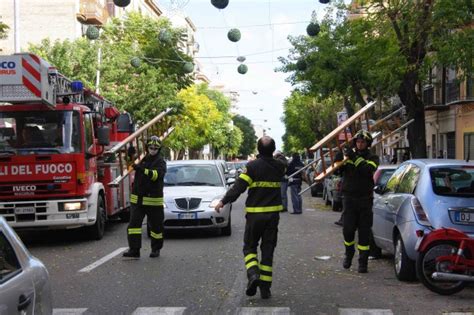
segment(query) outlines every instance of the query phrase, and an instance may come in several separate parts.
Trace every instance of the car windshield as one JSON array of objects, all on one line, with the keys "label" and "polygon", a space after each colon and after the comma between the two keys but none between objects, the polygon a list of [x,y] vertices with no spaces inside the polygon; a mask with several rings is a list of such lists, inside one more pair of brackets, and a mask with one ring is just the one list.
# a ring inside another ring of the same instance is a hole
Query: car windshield
[{"label": "car windshield", "polygon": [[69,153],[80,152],[79,121],[79,113],[71,111],[31,111],[29,112],[6,112],[0,113],[0,155],[21,155],[34,154],[39,152],[52,153]]},{"label": "car windshield", "polygon": [[167,186],[224,186],[224,184],[215,165],[168,165],[166,174],[164,178],[164,185]]},{"label": "car windshield", "polygon": [[430,169],[430,173],[433,190],[437,195],[450,195],[474,197],[474,166],[447,166],[445,167],[435,167]]}]

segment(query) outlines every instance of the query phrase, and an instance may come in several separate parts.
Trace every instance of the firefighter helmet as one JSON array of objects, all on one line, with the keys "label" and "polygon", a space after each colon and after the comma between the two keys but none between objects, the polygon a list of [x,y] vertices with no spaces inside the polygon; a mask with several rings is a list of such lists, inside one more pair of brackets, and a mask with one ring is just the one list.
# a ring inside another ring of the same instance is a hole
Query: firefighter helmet
[{"label": "firefighter helmet", "polygon": [[154,146],[158,146],[156,147],[161,148],[162,144],[161,146],[161,141],[158,136],[151,136],[147,143],[147,147],[152,146],[152,145]]},{"label": "firefighter helmet", "polygon": [[353,139],[353,145],[355,146],[357,138],[358,139],[362,139],[366,141],[367,143],[367,147],[370,147],[372,143],[373,139],[371,135],[368,131],[364,130],[359,130],[355,135]]}]

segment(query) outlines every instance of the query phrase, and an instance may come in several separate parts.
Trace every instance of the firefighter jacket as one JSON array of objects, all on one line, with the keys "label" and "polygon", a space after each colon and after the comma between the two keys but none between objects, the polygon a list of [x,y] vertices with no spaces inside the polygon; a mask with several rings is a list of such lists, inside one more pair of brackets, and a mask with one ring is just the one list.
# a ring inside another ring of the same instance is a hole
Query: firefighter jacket
[{"label": "firefighter jacket", "polygon": [[246,200],[246,213],[259,213],[278,212],[283,210],[281,195],[281,179],[284,175],[286,170],[286,159],[276,159],[272,157],[263,157],[259,156],[257,159],[248,163],[245,170],[241,173],[232,187],[226,194],[222,200],[224,204],[235,201],[248,187],[248,196]]},{"label": "firefighter jacket", "polygon": [[132,193],[129,201],[133,204],[148,206],[163,206],[163,179],[166,172],[166,163],[162,157],[158,154],[154,156],[147,154],[135,168],[135,176]]},{"label": "firefighter jacket", "polygon": [[[362,198],[373,198],[373,190],[374,186],[373,175],[379,164],[379,157],[370,153],[371,152],[367,149],[360,151],[356,150],[352,157],[346,160],[341,168],[341,172],[343,176],[342,189],[343,195],[347,197]],[[337,156],[335,160],[339,160]]]},{"label": "firefighter jacket", "polygon": [[[286,174],[289,176],[303,168],[304,166],[303,162],[299,159],[292,159],[289,164],[288,167]],[[288,186],[295,185],[302,185],[303,176],[303,172],[299,173],[288,180],[289,181]]]}]

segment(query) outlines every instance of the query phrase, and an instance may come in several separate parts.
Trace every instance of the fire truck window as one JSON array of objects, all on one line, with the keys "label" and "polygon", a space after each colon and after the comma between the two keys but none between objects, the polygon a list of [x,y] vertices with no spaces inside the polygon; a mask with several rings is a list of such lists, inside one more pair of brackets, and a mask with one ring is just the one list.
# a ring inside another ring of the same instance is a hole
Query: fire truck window
[{"label": "fire truck window", "polygon": [[90,114],[85,114],[84,116],[84,120],[85,140],[85,149],[86,151],[90,149],[92,147],[93,143],[93,132],[92,115]]}]

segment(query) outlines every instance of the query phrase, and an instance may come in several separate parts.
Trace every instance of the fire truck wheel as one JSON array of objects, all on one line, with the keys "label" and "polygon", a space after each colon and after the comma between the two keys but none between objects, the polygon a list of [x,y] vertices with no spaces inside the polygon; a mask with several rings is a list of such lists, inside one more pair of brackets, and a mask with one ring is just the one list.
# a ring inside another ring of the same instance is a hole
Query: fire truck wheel
[{"label": "fire truck wheel", "polygon": [[106,209],[105,209],[103,197],[99,195],[98,199],[97,214],[97,218],[95,224],[89,227],[89,233],[88,233],[91,239],[98,240],[102,239],[105,231],[106,213]]}]

